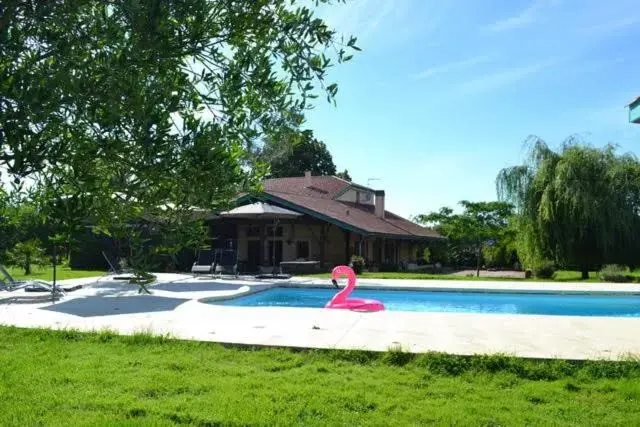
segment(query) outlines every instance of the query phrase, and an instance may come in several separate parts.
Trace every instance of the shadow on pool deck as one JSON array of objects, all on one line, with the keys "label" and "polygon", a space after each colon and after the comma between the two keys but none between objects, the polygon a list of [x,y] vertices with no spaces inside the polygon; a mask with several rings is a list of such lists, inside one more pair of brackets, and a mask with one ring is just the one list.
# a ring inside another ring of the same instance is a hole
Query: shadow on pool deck
[{"label": "shadow on pool deck", "polygon": [[215,291],[236,291],[247,285],[239,284],[235,284],[219,282],[211,282],[207,283],[199,282],[185,282],[182,281],[178,282],[159,283],[159,284],[150,286],[150,290],[158,290],[174,292],[192,292]]},{"label": "shadow on pool deck", "polygon": [[180,305],[188,301],[188,299],[163,297],[148,295],[133,295],[127,296],[111,297],[107,298],[99,296],[91,296],[84,298],[79,298],[40,308],[41,310],[45,310],[85,317],[105,316],[110,315],[144,313],[166,311],[171,311]]}]

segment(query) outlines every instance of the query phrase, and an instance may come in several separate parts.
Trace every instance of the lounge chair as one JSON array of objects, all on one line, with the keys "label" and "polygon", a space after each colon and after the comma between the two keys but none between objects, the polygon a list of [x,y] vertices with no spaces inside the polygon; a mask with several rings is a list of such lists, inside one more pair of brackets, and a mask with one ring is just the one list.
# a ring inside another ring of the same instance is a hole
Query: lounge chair
[{"label": "lounge chair", "polygon": [[218,252],[214,270],[216,274],[223,275],[233,275],[238,277],[238,260],[237,251],[232,249],[226,249]]},{"label": "lounge chair", "polygon": [[192,274],[213,274],[215,266],[215,255],[213,251],[209,249],[203,249],[198,252],[197,258],[192,266],[191,271]]},{"label": "lounge chair", "polygon": [[7,291],[13,291],[19,289],[23,289],[28,292],[54,292],[63,295],[65,294],[65,290],[58,285],[54,286],[46,282],[38,280],[15,280],[12,275],[8,272],[2,264],[0,264],[0,275],[4,276],[4,285],[0,289],[3,289]]},{"label": "lounge chair", "polygon": [[109,274],[118,275],[122,274],[131,273],[131,270],[122,268],[118,261],[114,259],[112,259],[103,251],[101,251],[103,257],[107,263],[109,267],[108,275]]}]

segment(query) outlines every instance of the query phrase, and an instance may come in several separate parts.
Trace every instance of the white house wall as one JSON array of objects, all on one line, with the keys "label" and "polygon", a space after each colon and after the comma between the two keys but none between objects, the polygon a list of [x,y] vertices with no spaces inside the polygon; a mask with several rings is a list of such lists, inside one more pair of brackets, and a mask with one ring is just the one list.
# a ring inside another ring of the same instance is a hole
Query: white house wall
[{"label": "white house wall", "polygon": [[[356,203],[367,205],[374,205],[374,195],[372,192],[368,192],[351,189],[346,192],[337,198],[336,200],[341,201],[347,202]],[[369,199],[367,201],[365,194],[368,194]]]}]

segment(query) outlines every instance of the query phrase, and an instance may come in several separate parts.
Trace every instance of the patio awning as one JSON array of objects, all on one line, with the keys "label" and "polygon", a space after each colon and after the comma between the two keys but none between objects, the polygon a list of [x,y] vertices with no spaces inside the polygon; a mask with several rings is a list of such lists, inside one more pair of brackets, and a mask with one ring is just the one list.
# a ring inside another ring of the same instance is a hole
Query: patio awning
[{"label": "patio awning", "polygon": [[257,219],[295,219],[303,214],[291,210],[264,202],[255,202],[255,203],[237,207],[231,210],[220,213],[220,216],[224,218],[234,218]]}]

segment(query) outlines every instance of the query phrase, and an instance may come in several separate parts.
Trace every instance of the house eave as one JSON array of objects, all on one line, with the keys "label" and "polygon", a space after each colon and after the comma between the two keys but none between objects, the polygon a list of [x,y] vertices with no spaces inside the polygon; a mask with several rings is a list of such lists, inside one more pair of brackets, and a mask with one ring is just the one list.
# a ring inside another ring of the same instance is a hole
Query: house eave
[{"label": "house eave", "polygon": [[303,213],[312,217],[335,225],[341,228],[355,233],[363,237],[374,237],[397,240],[414,241],[434,241],[447,239],[442,236],[426,236],[398,234],[378,233],[368,231],[343,222],[336,219],[319,213],[315,211],[301,206],[266,192],[256,194],[246,194],[235,200],[238,205],[256,200],[271,201],[281,204],[290,209]]},{"label": "house eave", "polygon": [[319,213],[315,211],[296,204],[266,192],[250,195],[245,195],[237,199],[236,203],[240,204],[248,201],[255,200],[272,201],[293,210],[310,216],[311,217],[324,221],[360,235],[365,236],[369,234],[367,231]]}]

